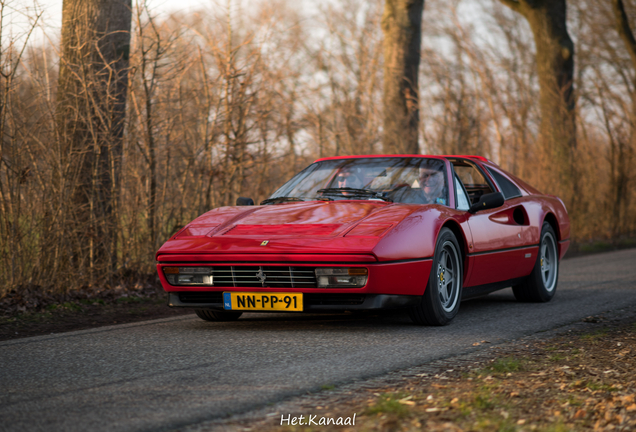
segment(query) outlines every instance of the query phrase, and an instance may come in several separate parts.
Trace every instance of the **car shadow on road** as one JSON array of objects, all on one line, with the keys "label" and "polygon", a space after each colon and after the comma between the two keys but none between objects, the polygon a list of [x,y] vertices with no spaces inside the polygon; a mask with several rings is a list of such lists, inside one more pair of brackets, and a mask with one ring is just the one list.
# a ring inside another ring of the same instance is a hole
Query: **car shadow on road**
[{"label": "car shadow on road", "polygon": [[[228,322],[207,322],[200,320],[189,321],[188,326],[195,330],[207,330],[211,329],[220,330],[245,331],[313,331],[349,331],[375,329],[376,331],[382,329],[411,328],[415,331],[435,327],[418,326],[413,324],[406,310],[390,310],[386,311],[362,311],[335,313],[245,313],[238,321]],[[462,302],[459,313],[455,320],[462,321],[462,315],[491,314],[493,308],[498,309],[504,305],[519,304],[515,299],[511,290],[508,289],[481,297]]]}]

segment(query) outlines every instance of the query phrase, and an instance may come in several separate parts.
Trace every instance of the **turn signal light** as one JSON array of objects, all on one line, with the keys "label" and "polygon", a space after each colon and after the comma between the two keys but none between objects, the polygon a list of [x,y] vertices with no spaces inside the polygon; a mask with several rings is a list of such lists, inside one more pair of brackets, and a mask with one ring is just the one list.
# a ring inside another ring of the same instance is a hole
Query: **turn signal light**
[{"label": "turn signal light", "polygon": [[368,268],[355,267],[353,268],[317,268],[315,272],[317,280],[317,284],[319,288],[357,288],[366,285],[368,277]]}]

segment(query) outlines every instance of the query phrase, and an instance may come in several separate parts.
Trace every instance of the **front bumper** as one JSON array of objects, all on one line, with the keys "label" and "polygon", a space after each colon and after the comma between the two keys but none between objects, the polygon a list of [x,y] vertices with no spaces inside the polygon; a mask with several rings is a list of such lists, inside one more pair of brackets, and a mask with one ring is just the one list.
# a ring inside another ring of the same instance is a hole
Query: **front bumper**
[{"label": "front bumper", "polygon": [[[364,310],[397,309],[418,305],[421,300],[421,296],[374,294],[324,294],[310,293],[303,295],[303,312],[318,312]],[[173,307],[182,307],[223,311],[222,292],[198,292],[199,296],[184,292],[170,292],[168,306]],[[275,313],[283,311],[247,311],[251,312],[260,312]]]},{"label": "front bumper", "polygon": [[[432,264],[432,259],[386,262],[357,262],[352,259],[347,262],[336,257],[329,259],[325,256],[320,260],[290,260],[274,262],[260,261],[256,262],[246,260],[234,261],[227,258],[223,262],[217,261],[197,260],[192,255],[186,257],[171,256],[169,260],[162,256],[157,266],[158,274],[164,290],[170,294],[170,307],[184,307],[222,309],[222,292],[302,292],[305,300],[304,311],[328,310],[385,309],[407,307],[417,303],[423,294],[427,284]],[[299,287],[289,288],[252,286],[248,288],[243,286],[177,286],[169,284],[163,272],[164,266],[217,266],[221,264],[228,266],[275,266],[316,267],[355,266],[368,268],[368,278],[366,286],[359,288],[319,288]]]}]

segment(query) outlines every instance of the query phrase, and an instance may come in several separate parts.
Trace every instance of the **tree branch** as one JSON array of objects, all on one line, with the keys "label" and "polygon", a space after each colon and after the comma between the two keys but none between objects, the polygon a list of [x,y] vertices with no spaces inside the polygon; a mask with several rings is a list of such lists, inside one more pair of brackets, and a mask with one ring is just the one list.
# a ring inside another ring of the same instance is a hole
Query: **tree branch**
[{"label": "tree branch", "polygon": [[503,4],[511,9],[516,12],[521,13],[522,13],[520,0],[500,0]]},{"label": "tree branch", "polygon": [[631,29],[626,12],[625,11],[624,5],[622,0],[613,0],[613,8],[616,21],[616,28],[628,51],[632,61],[634,68],[636,68],[636,40]]}]

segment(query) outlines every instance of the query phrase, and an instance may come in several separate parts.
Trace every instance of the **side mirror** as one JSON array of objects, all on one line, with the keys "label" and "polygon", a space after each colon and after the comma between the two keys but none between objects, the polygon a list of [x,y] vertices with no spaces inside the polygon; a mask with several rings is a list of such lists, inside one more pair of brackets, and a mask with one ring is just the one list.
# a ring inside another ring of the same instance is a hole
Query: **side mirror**
[{"label": "side mirror", "polygon": [[254,202],[252,198],[242,197],[238,197],[236,201],[236,205],[239,206],[253,206],[254,204]]},{"label": "side mirror", "polygon": [[496,193],[485,194],[480,197],[479,201],[471,206],[469,210],[470,213],[475,213],[478,211],[490,209],[499,207],[503,205],[505,201],[503,194],[500,192],[494,192]]}]

